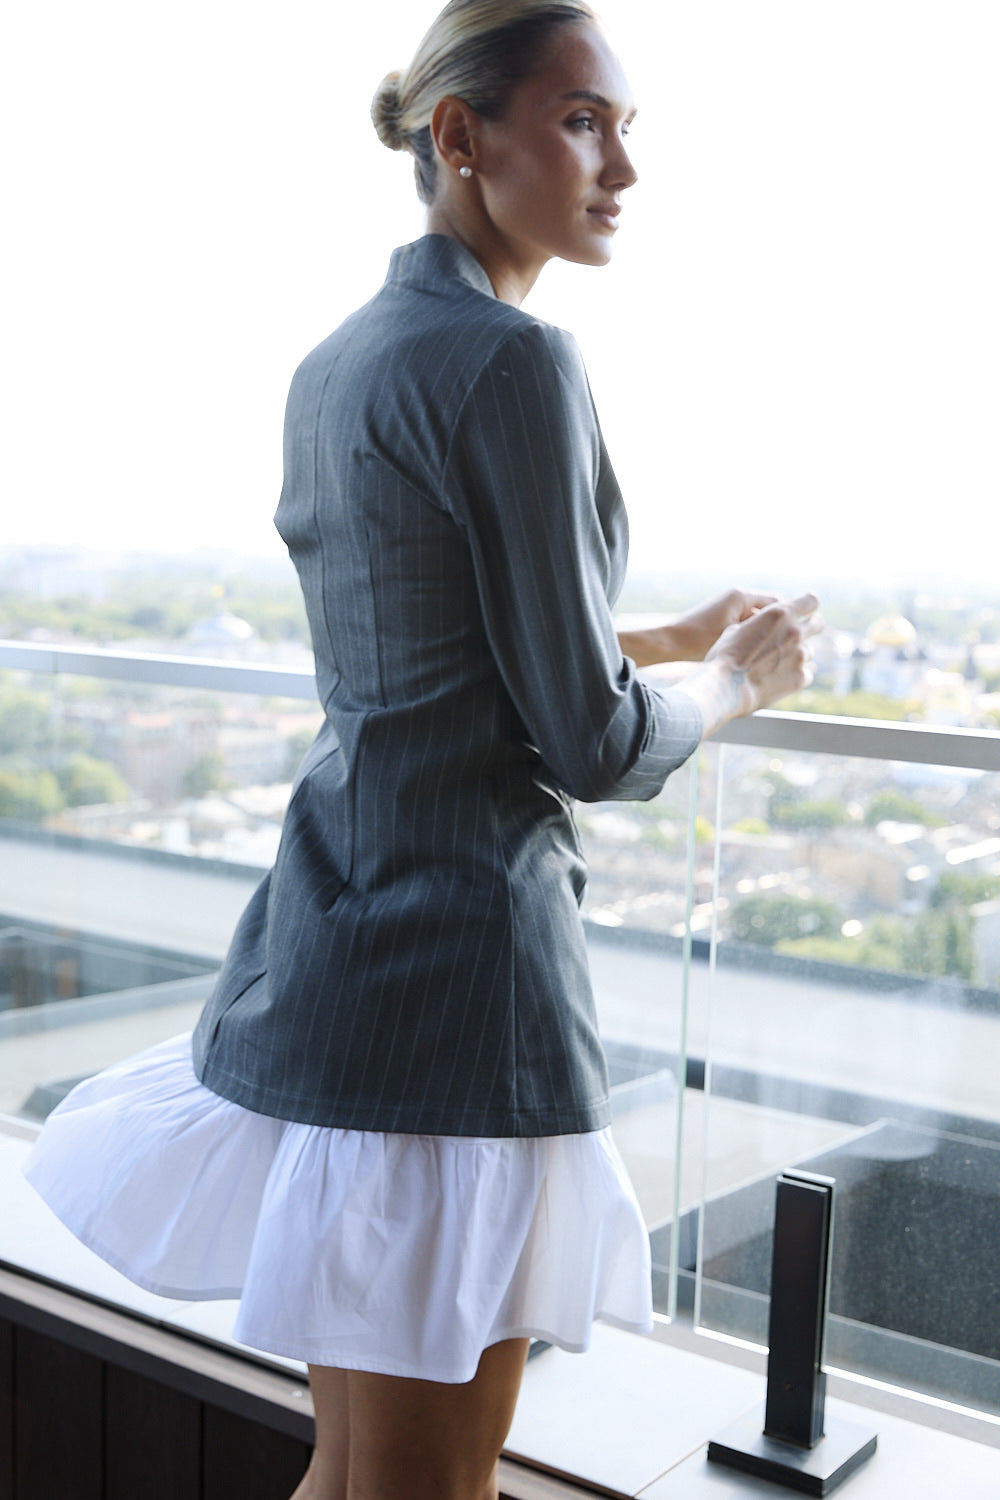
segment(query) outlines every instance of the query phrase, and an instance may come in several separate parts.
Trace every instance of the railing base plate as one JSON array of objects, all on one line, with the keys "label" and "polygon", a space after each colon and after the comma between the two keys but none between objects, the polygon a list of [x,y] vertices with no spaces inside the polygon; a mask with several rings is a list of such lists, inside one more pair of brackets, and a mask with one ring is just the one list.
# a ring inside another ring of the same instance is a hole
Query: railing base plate
[{"label": "railing base plate", "polygon": [[734,1423],[709,1443],[708,1460],[766,1479],[803,1494],[823,1497],[831,1493],[876,1450],[877,1434],[848,1421],[828,1416],[824,1435],[814,1447],[809,1449],[767,1437],[762,1431],[764,1412],[762,1406]]}]

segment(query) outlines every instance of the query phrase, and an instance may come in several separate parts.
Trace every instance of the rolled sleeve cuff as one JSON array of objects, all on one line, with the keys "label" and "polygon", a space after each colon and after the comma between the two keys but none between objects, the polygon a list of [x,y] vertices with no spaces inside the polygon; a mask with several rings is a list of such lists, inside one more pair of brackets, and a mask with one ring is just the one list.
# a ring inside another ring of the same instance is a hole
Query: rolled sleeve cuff
[{"label": "rolled sleeve cuff", "polygon": [[660,792],[668,776],[686,762],[702,740],[703,718],[698,705],[681,687],[660,688],[638,681],[635,686],[645,696],[648,712],[646,735],[633,766],[616,779],[614,790],[608,790],[608,800],[649,800]]}]

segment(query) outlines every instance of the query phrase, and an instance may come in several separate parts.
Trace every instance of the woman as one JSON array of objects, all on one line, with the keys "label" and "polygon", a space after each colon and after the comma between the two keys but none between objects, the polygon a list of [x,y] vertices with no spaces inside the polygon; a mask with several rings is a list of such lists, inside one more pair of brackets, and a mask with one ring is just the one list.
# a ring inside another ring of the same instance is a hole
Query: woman
[{"label": "woman", "polygon": [[[302,363],[288,398],[283,493],[276,520],[301,574],[327,720],[297,777],[275,868],[251,901],[192,1042],[172,1041],[81,1086],[49,1120],[29,1170],[35,1184],[77,1234],[145,1287],[183,1297],[242,1296],[239,1338],[308,1361],[317,1417],[317,1450],[293,1500],[485,1500],[496,1495],[496,1464],[514,1409],[529,1335],[582,1349],[595,1316],[640,1329],[650,1323],[648,1245],[636,1202],[608,1133],[608,1097],[577,906],[585,880],[569,799],[650,798],[710,731],[805,684],[817,602],[810,594],[790,604],[735,590],[663,628],[616,637],[609,612],[625,570],[625,517],[573,341],[519,309],[549,258],[601,266],[610,258],[624,191],[636,180],[624,142],[633,109],[623,72],[584,0],[451,0],[422,43],[408,73],[385,79],[372,111],[382,141],[413,153],[428,235],[395,253],[383,290]],[[659,692],[639,683],[633,663],[700,661],[680,687]]]}]

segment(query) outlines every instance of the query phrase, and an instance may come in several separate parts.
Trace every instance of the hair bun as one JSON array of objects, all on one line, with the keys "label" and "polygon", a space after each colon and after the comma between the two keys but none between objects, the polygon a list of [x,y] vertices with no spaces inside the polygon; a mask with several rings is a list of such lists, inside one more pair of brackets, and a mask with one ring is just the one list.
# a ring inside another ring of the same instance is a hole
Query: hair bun
[{"label": "hair bun", "polygon": [[401,76],[400,71],[392,71],[384,78],[375,93],[371,107],[371,117],[380,141],[391,150],[402,150],[406,143],[401,125],[402,109],[399,91]]}]

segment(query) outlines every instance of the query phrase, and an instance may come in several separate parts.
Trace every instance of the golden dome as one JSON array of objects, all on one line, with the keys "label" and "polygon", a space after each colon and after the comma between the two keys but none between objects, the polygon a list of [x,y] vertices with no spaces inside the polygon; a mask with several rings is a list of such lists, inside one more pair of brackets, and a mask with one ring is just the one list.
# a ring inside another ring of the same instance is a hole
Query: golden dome
[{"label": "golden dome", "polygon": [[913,624],[903,616],[884,615],[877,618],[870,626],[867,633],[868,639],[876,645],[899,648],[911,646],[916,638],[916,630]]}]

